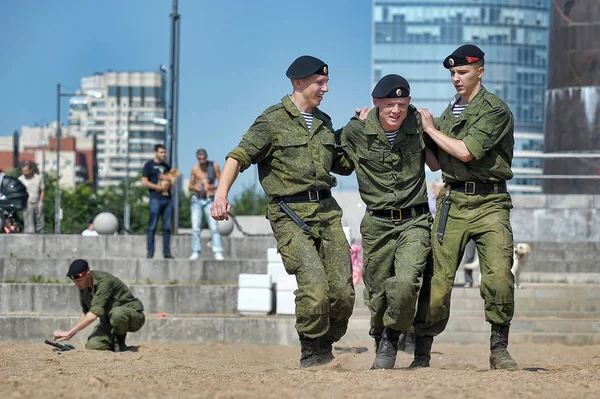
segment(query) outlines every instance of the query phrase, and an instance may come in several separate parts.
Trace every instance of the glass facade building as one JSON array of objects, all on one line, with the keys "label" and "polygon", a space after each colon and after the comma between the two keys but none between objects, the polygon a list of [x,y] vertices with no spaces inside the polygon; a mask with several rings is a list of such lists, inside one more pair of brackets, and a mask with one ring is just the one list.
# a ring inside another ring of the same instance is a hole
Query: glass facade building
[{"label": "glass facade building", "polygon": [[[529,177],[531,170],[534,175],[542,173],[542,160],[535,158],[536,153],[542,153],[545,109],[544,103],[547,80],[550,0],[453,0],[385,1],[373,0],[373,13],[372,87],[384,75],[394,73],[402,75],[410,82],[412,101],[415,105],[429,109],[435,115],[441,114],[456,92],[450,80],[450,74],[442,65],[442,61],[460,45],[468,43],[477,44],[485,53],[485,72],[483,83],[487,90],[498,95],[510,106],[515,118],[515,178],[508,183],[512,193],[541,192],[541,180]],[[527,168],[520,168],[520,164],[527,164]]]}]

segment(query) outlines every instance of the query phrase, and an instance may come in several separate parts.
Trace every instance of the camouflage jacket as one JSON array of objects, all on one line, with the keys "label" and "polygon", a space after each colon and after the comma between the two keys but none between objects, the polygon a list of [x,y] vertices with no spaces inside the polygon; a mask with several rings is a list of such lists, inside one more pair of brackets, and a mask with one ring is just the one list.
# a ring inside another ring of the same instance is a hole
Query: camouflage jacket
[{"label": "camouflage jacket", "polygon": [[333,171],[342,174],[350,174],[351,170],[343,169],[343,152],[336,143],[336,139],[331,120],[328,115],[315,108],[313,112],[313,119],[310,131],[308,129],[304,118],[290,97],[286,95],[281,102],[264,111],[245,134],[238,146],[226,156],[239,160],[242,172],[252,164],[257,164],[260,182],[266,194],[271,197],[291,195],[312,190],[330,189],[337,184],[336,178],[329,173]]},{"label": "camouflage jacket", "polygon": [[108,318],[111,309],[118,306],[126,306],[135,310],[143,311],[143,306],[141,302],[135,298],[128,287],[118,278],[106,272],[98,271],[92,271],[92,288],[80,290],[80,302],[83,313],[91,312],[102,319]]},{"label": "camouflage jacket", "polygon": [[427,203],[427,195],[425,175],[425,143],[419,115],[414,106],[410,104],[407,116],[403,122],[393,143],[391,145],[380,123],[377,109],[371,110],[365,122],[353,118],[343,130],[341,138],[342,147],[352,162],[356,172],[360,194],[362,199],[370,210],[382,210],[406,208],[420,204]]},{"label": "camouflage jacket", "polygon": [[501,182],[509,180],[513,177],[511,166],[513,156],[514,136],[514,121],[512,113],[507,105],[498,97],[482,87],[458,118],[454,117],[452,110],[453,101],[436,121],[436,128],[450,137],[462,140],[474,157],[471,161],[465,163],[441,150],[437,150],[437,155],[443,174],[443,179],[448,182],[463,181],[488,182]]}]

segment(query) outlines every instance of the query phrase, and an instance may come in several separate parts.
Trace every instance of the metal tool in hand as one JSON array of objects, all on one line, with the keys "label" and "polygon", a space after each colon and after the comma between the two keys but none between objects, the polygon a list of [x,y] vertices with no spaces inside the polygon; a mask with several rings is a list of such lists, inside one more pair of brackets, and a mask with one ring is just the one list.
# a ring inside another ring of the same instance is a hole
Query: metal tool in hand
[{"label": "metal tool in hand", "polygon": [[61,344],[56,342],[48,341],[50,340],[45,340],[44,343],[48,345],[52,346],[56,348],[55,351],[59,351],[61,352],[75,349],[76,348],[71,345],[67,344]]}]

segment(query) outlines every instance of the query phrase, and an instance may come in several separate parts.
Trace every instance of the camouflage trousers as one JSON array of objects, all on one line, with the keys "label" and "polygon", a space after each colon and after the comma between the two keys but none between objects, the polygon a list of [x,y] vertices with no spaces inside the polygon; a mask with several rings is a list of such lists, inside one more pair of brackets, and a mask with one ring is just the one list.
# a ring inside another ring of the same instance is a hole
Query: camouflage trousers
[{"label": "camouflage trousers", "polygon": [[341,209],[332,197],[321,202],[309,203],[288,203],[294,211],[311,229],[313,234],[308,233],[295,224],[287,215],[280,210],[278,204],[269,204],[267,208],[267,216],[270,221],[277,244],[278,250],[281,255],[287,273],[296,277],[298,288],[295,292],[296,314],[296,328],[298,333],[308,338],[326,337],[333,342],[338,341],[346,332],[349,319],[353,311],[355,296],[353,284],[349,246],[341,225]]},{"label": "camouflage trousers", "polygon": [[464,254],[465,248],[471,238],[476,242],[482,278],[480,289],[480,294],[484,301],[485,319],[490,323],[509,326],[514,314],[514,279],[511,269],[513,261],[513,236],[509,216],[512,205],[510,194],[469,195],[460,192],[452,191],[450,197],[452,201],[442,245],[437,242],[436,233],[439,221],[441,200],[447,191],[443,188],[438,197],[437,206],[437,213],[432,230],[433,266],[431,280],[427,281],[422,293],[423,299],[419,301],[419,308],[415,322],[415,328],[418,335],[436,336],[444,330],[449,320],[451,295],[457,269]]},{"label": "camouflage trousers", "polygon": [[123,335],[129,332],[136,332],[145,324],[145,317],[143,312],[124,306],[119,306],[111,309],[108,315],[108,319],[102,318],[88,338],[86,345],[86,349],[95,350],[114,350],[114,335]]},{"label": "camouflage trousers", "polygon": [[379,340],[385,326],[397,330],[407,330],[412,326],[416,310],[417,298],[423,282],[423,274],[431,252],[430,233],[431,216],[427,214],[418,216],[414,218],[396,222],[389,219],[374,216],[367,212],[361,223],[361,232],[363,243],[363,279],[368,296],[368,301],[371,307],[370,336]]}]

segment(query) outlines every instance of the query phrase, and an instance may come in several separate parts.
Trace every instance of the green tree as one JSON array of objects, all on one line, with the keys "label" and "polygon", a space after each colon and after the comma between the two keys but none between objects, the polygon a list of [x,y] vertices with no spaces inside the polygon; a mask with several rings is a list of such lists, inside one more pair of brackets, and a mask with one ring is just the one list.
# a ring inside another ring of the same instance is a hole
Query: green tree
[{"label": "green tree", "polygon": [[[63,211],[63,218],[61,222],[61,231],[65,234],[78,234],[83,231],[98,213],[105,211],[114,213],[120,222],[120,232],[123,233],[125,194],[125,183],[123,182],[116,186],[103,189],[96,189],[89,181],[74,188],[61,188],[61,203]],[[129,180],[130,232],[136,234],[144,234],[147,228],[148,216],[148,190],[141,185],[141,176]],[[45,231],[52,234],[55,230],[55,207],[56,177],[47,174],[44,176],[45,182],[44,213],[45,223]],[[179,198],[179,226],[183,228],[191,227],[190,199],[182,194]],[[9,170],[7,174],[17,177],[21,174],[19,167]],[[160,222],[157,229],[161,229]]]},{"label": "green tree", "polygon": [[[74,188],[69,188],[61,189],[61,204],[63,211],[63,218],[61,222],[61,229],[62,233],[79,233],[86,228],[95,215],[105,209],[105,200],[103,195],[97,193],[90,184],[80,184]],[[44,212],[46,232],[55,232],[55,207],[56,177],[45,175],[45,182]]]},{"label": "green tree", "polygon": [[241,194],[235,197],[232,202],[232,210],[235,215],[265,215],[266,208],[270,200],[263,192],[258,192],[250,186],[244,188]]}]

